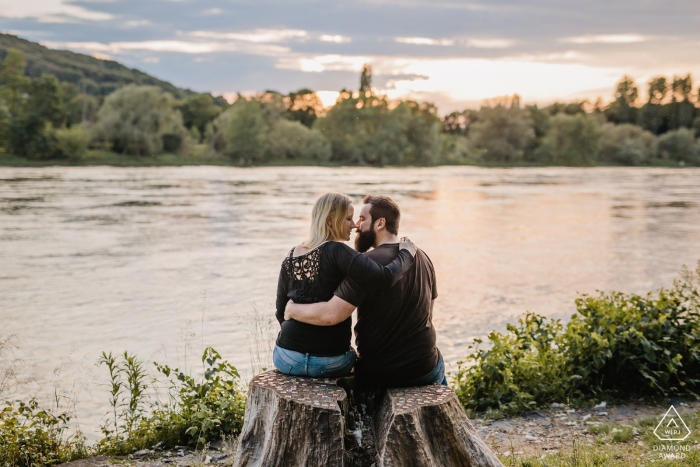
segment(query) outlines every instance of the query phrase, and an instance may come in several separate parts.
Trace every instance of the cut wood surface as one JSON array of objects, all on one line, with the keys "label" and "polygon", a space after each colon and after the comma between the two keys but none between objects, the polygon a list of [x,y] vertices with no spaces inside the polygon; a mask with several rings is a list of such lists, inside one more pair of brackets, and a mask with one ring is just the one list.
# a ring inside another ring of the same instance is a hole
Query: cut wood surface
[{"label": "cut wood surface", "polygon": [[472,467],[503,467],[501,463],[475,431],[451,389],[438,385],[384,390],[372,393],[358,393],[353,389],[352,378],[320,379],[285,376],[274,369],[257,376],[251,381],[244,424],[236,456],[235,467]]},{"label": "cut wood surface", "polygon": [[245,418],[234,465],[238,467],[300,467],[345,466],[344,440],[345,420],[341,405],[347,412],[347,396],[345,390],[337,386],[335,379],[319,379],[288,376],[273,370],[258,375],[251,381],[246,408]]}]

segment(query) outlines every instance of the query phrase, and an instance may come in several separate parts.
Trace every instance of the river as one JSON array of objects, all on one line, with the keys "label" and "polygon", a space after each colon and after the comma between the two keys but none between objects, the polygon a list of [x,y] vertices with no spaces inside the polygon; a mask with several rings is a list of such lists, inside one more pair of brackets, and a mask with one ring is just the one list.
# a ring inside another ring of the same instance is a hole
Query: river
[{"label": "river", "polygon": [[14,395],[48,397],[56,390],[77,402],[76,413],[82,427],[92,439],[107,408],[106,369],[94,365],[102,351],[130,351],[149,363],[155,360],[198,372],[202,347],[213,346],[248,377],[277,322],[272,321],[277,274],[284,255],[307,234],[312,203],[319,194],[331,190],[347,193],[359,204],[366,193],[391,195],[402,208],[400,235],[410,236],[431,258],[436,268],[439,295],[434,313],[439,346],[451,368],[464,356],[474,337],[484,337],[528,310],[566,320],[573,312],[576,295],[610,289],[640,293],[671,285],[682,265],[694,265],[700,258],[700,169],[626,168],[528,168],[494,169],[467,167],[409,168],[257,168],[201,167],[173,168],[51,167],[47,168],[0,168],[0,337],[14,334],[24,363],[22,377],[29,382]]}]

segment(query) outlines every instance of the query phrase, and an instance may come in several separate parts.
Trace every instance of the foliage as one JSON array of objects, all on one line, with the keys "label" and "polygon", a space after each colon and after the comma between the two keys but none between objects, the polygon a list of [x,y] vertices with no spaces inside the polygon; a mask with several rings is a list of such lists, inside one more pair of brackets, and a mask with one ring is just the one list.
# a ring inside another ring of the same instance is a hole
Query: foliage
[{"label": "foliage", "polygon": [[55,414],[49,410],[40,409],[38,402],[33,399],[26,403],[19,401],[13,404],[8,402],[4,408],[0,410],[0,465],[11,467],[30,467],[38,465],[53,465],[88,456],[89,451],[85,444],[85,439],[78,433],[67,435],[70,416],[66,413]]},{"label": "foliage", "polygon": [[577,114],[572,116],[561,113],[551,118],[551,128],[543,139],[540,147],[537,151],[537,159],[556,165],[593,165],[596,161],[601,133],[598,123],[595,117],[583,114]]},{"label": "foliage", "polygon": [[125,454],[161,443],[162,446],[190,445],[201,448],[208,442],[221,439],[225,435],[237,435],[242,427],[245,403],[245,397],[238,372],[230,363],[221,360],[220,355],[213,348],[207,348],[201,358],[205,368],[203,379],[199,381],[175,368],[155,363],[158,371],[168,379],[167,402],[157,400],[146,404],[148,387],[146,374],[140,362],[125,353],[120,361],[109,354],[103,353],[100,362],[108,368],[110,375],[110,403],[113,409],[107,416],[103,429],[104,437],[98,444],[99,452],[111,454]]},{"label": "foliage", "polygon": [[204,135],[208,123],[212,121],[222,112],[222,108],[210,94],[195,94],[175,104],[175,108],[181,112],[183,123],[188,130],[195,128],[198,132],[198,138],[195,142],[200,142],[201,135]]},{"label": "foliage", "polygon": [[62,155],[69,158],[81,158],[85,153],[91,139],[91,133],[79,125],[73,125],[72,127],[60,129],[55,131],[55,135],[57,147]]},{"label": "foliage", "polygon": [[244,163],[258,163],[267,160],[269,155],[267,134],[269,127],[263,115],[263,105],[256,100],[239,99],[214,122],[221,133],[221,139],[224,143],[223,152],[227,155]]},{"label": "foliage", "polygon": [[335,106],[327,112],[326,117],[316,120],[314,128],[321,132],[330,142],[332,150],[332,159],[349,163],[374,165],[379,166],[390,164],[407,164],[428,165],[438,162],[441,150],[440,131],[440,122],[432,105],[419,104],[410,101],[402,102],[392,110],[387,99],[368,92],[364,95],[354,95],[348,92],[342,94]]},{"label": "foliage", "polygon": [[476,340],[474,349],[459,366],[453,378],[453,386],[462,404],[469,410],[495,409],[511,414],[530,410],[553,402],[582,401],[592,398],[615,398],[654,397],[696,393],[700,386],[700,261],[695,272],[685,268],[673,288],[660,290],[657,295],[638,296],[614,292],[593,297],[584,295],[576,300],[577,313],[564,328],[559,321],[528,313],[514,325],[508,325],[506,333],[492,332],[488,337],[490,346],[488,350],[480,348],[481,341]]},{"label": "foliage", "polygon": [[155,86],[141,86],[129,85],[109,95],[98,113],[98,120],[96,126],[96,133],[98,138],[108,143],[114,151],[134,155],[150,155],[159,153],[163,150],[164,138],[170,135],[182,138],[186,134],[180,114],[173,107],[172,97]]},{"label": "foliage", "polygon": [[535,134],[530,117],[530,112],[516,107],[509,108],[499,105],[495,107],[482,107],[478,115],[478,120],[470,126],[469,140],[472,146],[481,151],[481,156],[485,161],[502,162],[511,162],[523,160],[526,152],[533,144],[535,140]]},{"label": "foliage", "polygon": [[654,135],[635,125],[629,124],[625,124],[615,125],[610,123],[606,123],[601,127],[602,133],[600,141],[600,148],[598,159],[603,162],[625,165],[639,165],[648,162],[651,158],[655,157],[656,151],[656,141]]},{"label": "foliage", "polygon": [[700,164],[700,143],[695,139],[693,130],[682,128],[667,133],[658,137],[658,153],[660,157],[664,159],[695,164]]},{"label": "foliage", "polygon": [[309,129],[300,122],[280,119],[273,127],[269,134],[269,149],[271,157],[278,158],[300,159],[326,161],[331,157],[330,143],[322,136],[318,130]]}]

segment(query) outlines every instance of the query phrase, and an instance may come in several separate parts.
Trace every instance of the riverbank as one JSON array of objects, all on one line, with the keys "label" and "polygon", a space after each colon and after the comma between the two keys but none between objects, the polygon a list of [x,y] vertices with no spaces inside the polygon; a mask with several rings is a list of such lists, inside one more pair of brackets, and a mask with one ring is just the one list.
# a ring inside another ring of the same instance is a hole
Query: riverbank
[{"label": "riverbank", "polygon": [[[221,166],[242,167],[241,163],[229,157],[214,152],[207,145],[196,145],[191,151],[185,154],[163,153],[150,156],[139,156],[127,155],[101,150],[89,150],[82,158],[68,158],[38,159],[0,153],[0,167],[29,167],[74,166],[78,167],[93,166],[136,167],[158,167],[201,166]],[[248,167],[276,167],[299,166],[336,167],[347,166],[348,162],[326,161],[320,161],[316,159],[277,159],[253,165],[244,165]],[[475,159],[456,163],[443,162],[437,165],[489,167],[497,168],[502,167],[548,167],[550,164],[531,162],[499,163],[482,161]],[[689,167],[673,161],[658,159],[652,164],[643,165],[638,167],[659,167],[678,168]],[[590,165],[579,167],[612,167],[616,165],[604,164]]]},{"label": "riverbank", "polygon": [[[700,402],[673,400],[663,404],[632,403],[609,406],[602,404],[586,409],[570,409],[565,406],[556,405],[548,410],[536,411],[522,416],[499,419],[475,418],[472,422],[480,435],[492,448],[506,466],[523,467],[591,467],[595,466],[618,467],[631,465],[680,466],[697,466],[700,461]],[[227,466],[233,464],[236,448],[234,439],[209,444],[206,449],[197,451],[182,447],[166,450],[157,449],[143,450],[129,456],[108,457],[102,456],[66,463],[65,467],[102,467],[115,466],[152,467],[218,465]],[[672,403],[691,431],[687,439],[681,442],[661,441],[652,433]]]}]

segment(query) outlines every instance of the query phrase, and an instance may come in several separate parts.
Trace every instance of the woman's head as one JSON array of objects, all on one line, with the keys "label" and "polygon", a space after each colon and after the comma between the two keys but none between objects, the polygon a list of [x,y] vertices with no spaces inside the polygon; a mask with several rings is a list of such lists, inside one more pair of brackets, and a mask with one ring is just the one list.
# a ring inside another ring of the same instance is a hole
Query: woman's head
[{"label": "woman's head", "polygon": [[314,205],[312,212],[311,226],[309,239],[303,242],[302,246],[309,249],[314,248],[326,241],[345,241],[349,240],[351,231],[354,225],[353,218],[354,210],[351,199],[347,196],[340,193],[330,192],[324,194],[318,198]]}]

